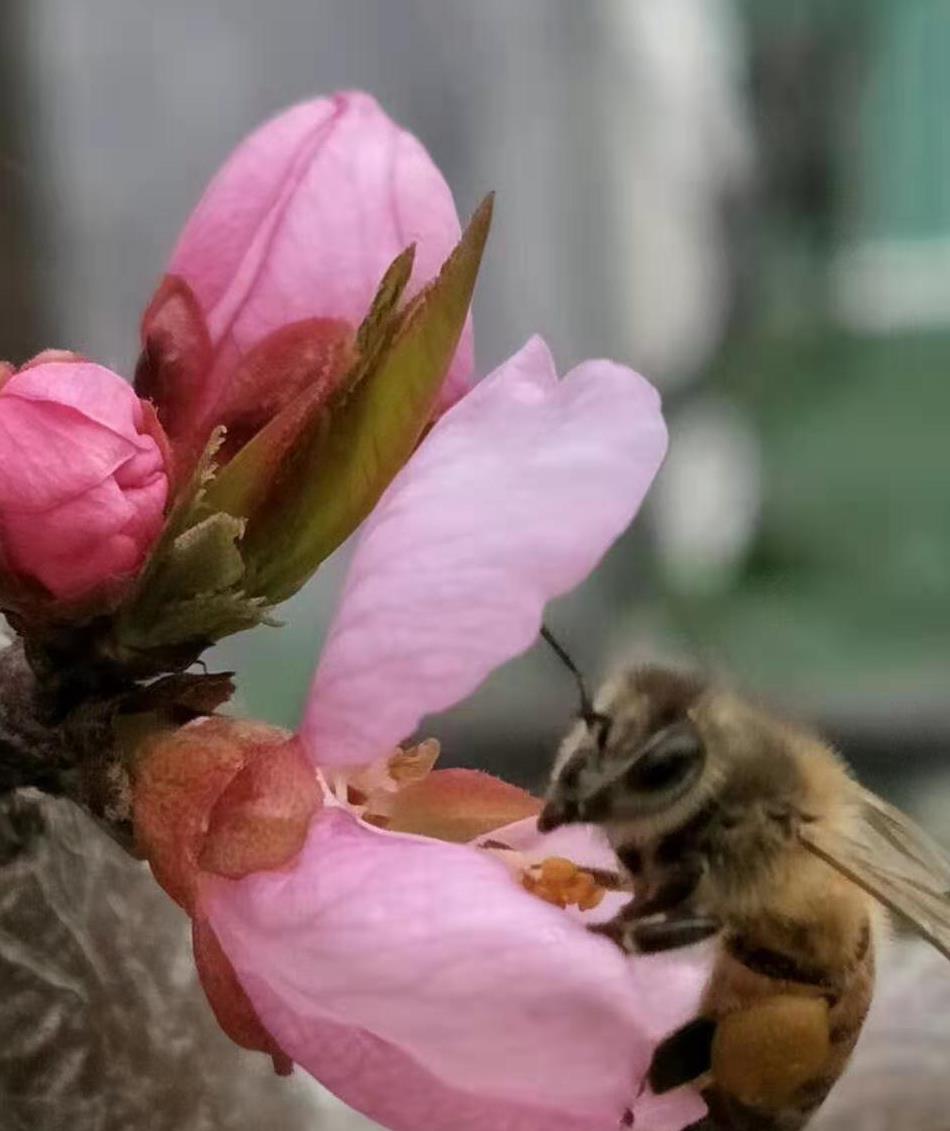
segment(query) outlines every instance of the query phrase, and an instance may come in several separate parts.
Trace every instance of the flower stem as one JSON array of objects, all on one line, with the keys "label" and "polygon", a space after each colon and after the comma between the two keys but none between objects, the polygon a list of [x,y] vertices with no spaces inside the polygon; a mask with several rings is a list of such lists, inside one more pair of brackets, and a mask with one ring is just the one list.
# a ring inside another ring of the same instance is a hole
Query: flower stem
[{"label": "flower stem", "polygon": [[7,799],[13,791],[32,788],[47,794],[69,798],[104,823],[111,836],[127,846],[129,842],[128,812],[121,796],[123,792],[120,769],[112,729],[112,706],[108,700],[88,700],[64,717],[50,710],[42,687],[28,661],[22,641],[15,641],[0,653],[0,799]]}]

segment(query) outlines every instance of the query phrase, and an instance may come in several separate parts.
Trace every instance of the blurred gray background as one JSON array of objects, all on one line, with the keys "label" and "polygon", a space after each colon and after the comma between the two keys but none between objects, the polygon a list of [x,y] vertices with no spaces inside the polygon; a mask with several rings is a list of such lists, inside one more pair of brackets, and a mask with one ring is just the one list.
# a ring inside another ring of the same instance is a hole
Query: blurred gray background
[{"label": "blurred gray background", "polygon": [[[639,367],[664,390],[672,452],[644,513],[592,580],[550,610],[549,622],[594,678],[630,657],[666,658],[711,668],[830,731],[868,784],[912,810],[938,836],[950,842],[950,457],[947,440],[950,397],[950,7],[946,0],[805,0],[793,5],[765,0],[271,0],[4,0],[0,8],[0,355],[18,361],[49,345],[75,349],[129,374],[135,358],[138,320],[183,221],[218,164],[249,129],[290,102],[339,87],[366,87],[431,149],[466,216],[488,188],[498,190],[496,222],[475,305],[478,371],[486,374],[536,330],[550,341],[562,371],[588,356],[611,356]],[[502,669],[471,701],[425,728],[444,739],[446,764],[479,765],[536,786],[574,704],[571,684],[551,656],[540,649]],[[213,661],[238,670],[242,711],[293,726],[345,566],[345,551],[283,610],[286,628],[258,630],[222,645]],[[195,1072],[209,1115],[171,1118],[154,1098],[122,1123],[102,1111],[88,1127],[259,1127]],[[23,1099],[34,1085],[22,1074],[10,1088],[26,1105],[11,1127],[58,1127]],[[919,1127],[950,1129],[935,1116]]]}]

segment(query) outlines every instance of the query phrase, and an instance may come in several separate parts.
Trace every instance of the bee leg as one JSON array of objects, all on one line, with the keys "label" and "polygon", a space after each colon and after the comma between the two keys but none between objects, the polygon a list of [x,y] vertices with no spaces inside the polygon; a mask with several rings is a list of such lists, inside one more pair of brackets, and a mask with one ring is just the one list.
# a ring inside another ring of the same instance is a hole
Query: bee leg
[{"label": "bee leg", "polygon": [[622,910],[611,919],[602,923],[588,925],[587,929],[590,933],[605,937],[627,953],[628,949],[626,941],[629,929],[629,921],[624,915]]},{"label": "bee leg", "polygon": [[721,921],[708,916],[683,914],[657,919],[647,919],[635,921],[627,927],[632,945],[627,948],[638,953],[646,954],[689,946],[713,936],[721,930]]},{"label": "bee leg", "polygon": [[589,931],[607,938],[626,953],[650,953],[692,945],[717,933],[721,928],[721,922],[710,917],[692,914],[687,908],[666,916],[645,916],[634,900],[619,909],[613,918],[605,922],[588,926]]},{"label": "bee leg", "polygon": [[633,907],[634,917],[640,918],[680,908],[693,896],[704,874],[704,868],[702,860],[696,856],[682,861],[675,869],[668,872],[659,886],[647,894],[636,893]]},{"label": "bee leg", "polygon": [[[653,919],[662,914],[668,916],[662,922],[671,922],[670,915],[680,918],[687,914],[688,900],[694,893],[704,873],[704,866],[700,857],[690,857],[682,862],[680,866],[665,876],[663,882],[652,889],[639,889],[633,898],[621,907],[612,919],[604,923],[591,925],[588,929],[609,939],[626,952],[636,951],[640,947],[630,941],[630,934],[638,920]],[[685,942],[667,945],[689,945]],[[666,945],[652,949],[667,949]]]},{"label": "bee leg", "polygon": [[631,953],[636,949],[630,945],[630,933],[635,922],[640,918],[642,913],[635,897],[631,898],[619,908],[613,917],[609,920],[599,923],[588,925],[587,930],[594,934],[602,936],[608,939],[626,953]]},{"label": "bee leg", "polygon": [[698,1017],[674,1032],[660,1043],[655,1050],[648,1074],[648,1078],[652,1091],[659,1095],[698,1079],[710,1071],[715,1022],[710,1018]]}]

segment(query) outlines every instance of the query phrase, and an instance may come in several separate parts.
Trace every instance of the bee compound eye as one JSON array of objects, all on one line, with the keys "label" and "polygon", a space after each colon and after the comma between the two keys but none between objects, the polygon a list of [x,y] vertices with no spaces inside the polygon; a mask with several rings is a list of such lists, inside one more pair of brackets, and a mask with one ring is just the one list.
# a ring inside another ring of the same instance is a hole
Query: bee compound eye
[{"label": "bee compound eye", "polygon": [[625,784],[633,790],[643,793],[666,791],[684,785],[698,777],[705,759],[705,748],[693,725],[688,721],[682,721],[667,727],[649,740],[642,752],[631,765],[625,775]]}]

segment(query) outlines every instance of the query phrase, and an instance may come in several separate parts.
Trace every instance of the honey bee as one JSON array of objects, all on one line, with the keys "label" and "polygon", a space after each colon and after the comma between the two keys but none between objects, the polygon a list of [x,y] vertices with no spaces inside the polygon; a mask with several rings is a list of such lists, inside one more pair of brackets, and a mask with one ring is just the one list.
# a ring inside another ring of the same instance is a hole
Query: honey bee
[{"label": "honey bee", "polygon": [[591,705],[576,668],[548,633],[546,637],[579,678],[582,715],[559,749],[539,827],[543,832],[576,821],[602,827],[635,894],[610,922],[595,928],[629,952],[647,953],[679,947],[716,936],[716,957],[698,1017],[665,1039],[656,1050],[648,1079],[657,1093],[688,1084],[701,1090],[710,1114],[694,1127],[735,1131],[796,1131],[807,1123],[843,1070],[859,1035],[873,993],[874,950],[885,908],[895,911],[950,959],[950,858],[903,814],[858,784],[832,749],[815,735],[783,721],[702,678],[652,666],[627,672],[606,686]]}]

